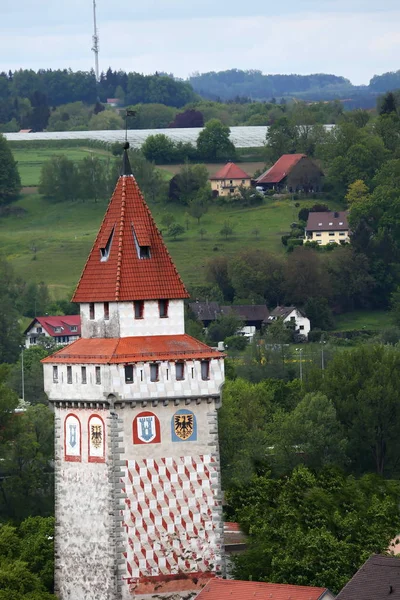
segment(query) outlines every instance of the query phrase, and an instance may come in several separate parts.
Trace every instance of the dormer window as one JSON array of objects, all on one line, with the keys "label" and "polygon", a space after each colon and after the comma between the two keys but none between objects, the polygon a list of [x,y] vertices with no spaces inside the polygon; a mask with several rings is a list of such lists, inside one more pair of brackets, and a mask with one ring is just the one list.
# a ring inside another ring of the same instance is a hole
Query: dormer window
[{"label": "dormer window", "polygon": [[322,223],[317,224],[320,226],[322,226]]},{"label": "dormer window", "polygon": [[61,327],[55,327],[54,330],[55,333],[61,333],[63,328]]},{"label": "dormer window", "polygon": [[110,253],[113,236],[114,232],[114,228],[113,228],[104,247],[100,247],[100,251],[101,259],[100,257],[101,262],[104,262],[108,260]]},{"label": "dormer window", "polygon": [[150,244],[150,240],[148,235],[142,234],[139,239],[134,229],[133,230],[133,235],[136,249],[139,259],[150,259],[151,257]]},{"label": "dormer window", "polygon": [[150,257],[150,247],[148,246],[140,246],[139,249],[139,258],[144,259],[149,259]]},{"label": "dormer window", "polygon": [[77,332],[77,326],[71,326],[70,328],[71,332]]},{"label": "dormer window", "polygon": [[332,226],[333,224],[333,222],[329,222],[329,226]]}]

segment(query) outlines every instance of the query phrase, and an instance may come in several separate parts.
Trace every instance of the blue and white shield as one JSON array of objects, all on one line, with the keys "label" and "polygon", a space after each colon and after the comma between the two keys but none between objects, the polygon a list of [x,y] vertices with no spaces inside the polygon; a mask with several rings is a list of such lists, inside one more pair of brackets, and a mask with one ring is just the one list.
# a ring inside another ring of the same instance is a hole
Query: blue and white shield
[{"label": "blue and white shield", "polygon": [[136,421],[137,427],[137,436],[141,441],[145,443],[149,443],[155,439],[156,435],[156,425],[154,416],[146,415],[148,416],[139,416]]}]

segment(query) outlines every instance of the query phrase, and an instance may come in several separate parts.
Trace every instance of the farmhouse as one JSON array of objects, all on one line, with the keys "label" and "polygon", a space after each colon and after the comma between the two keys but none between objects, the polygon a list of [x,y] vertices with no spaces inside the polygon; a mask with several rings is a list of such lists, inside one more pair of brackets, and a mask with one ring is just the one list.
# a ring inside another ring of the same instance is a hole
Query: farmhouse
[{"label": "farmhouse", "polygon": [[66,345],[78,339],[81,335],[81,319],[79,315],[69,315],[67,316],[53,316],[35,317],[31,322],[24,332],[25,338],[25,344],[26,348],[36,345],[39,337],[51,338],[59,345]]},{"label": "farmhouse", "polygon": [[251,178],[248,174],[235,164],[229,161],[227,164],[210,177],[211,188],[215,196],[228,196],[236,194],[239,187],[243,186],[248,188],[251,187]]},{"label": "farmhouse", "polygon": [[256,185],[266,190],[274,190],[278,192],[302,192],[307,193],[320,191],[322,187],[323,173],[319,167],[309,158],[304,154],[285,154],[269,169],[260,176],[256,181]]},{"label": "farmhouse", "polygon": [[346,211],[341,211],[337,212],[310,212],[309,214],[305,232],[305,236],[304,241],[316,241],[320,245],[326,245],[330,243],[346,243],[350,242],[350,231]]},{"label": "farmhouse", "polygon": [[256,332],[261,330],[263,326],[268,323],[269,311],[266,305],[243,305],[221,306],[216,302],[196,302],[188,304],[194,314],[197,320],[201,321],[204,327],[206,328],[219,317],[223,315],[234,314],[243,322],[243,326],[238,333],[251,340],[254,336]]},{"label": "farmhouse", "polygon": [[271,313],[268,318],[268,322],[270,323],[279,319],[283,319],[284,323],[292,324],[297,334],[307,337],[311,329],[310,321],[300,310],[293,306],[277,306]]}]

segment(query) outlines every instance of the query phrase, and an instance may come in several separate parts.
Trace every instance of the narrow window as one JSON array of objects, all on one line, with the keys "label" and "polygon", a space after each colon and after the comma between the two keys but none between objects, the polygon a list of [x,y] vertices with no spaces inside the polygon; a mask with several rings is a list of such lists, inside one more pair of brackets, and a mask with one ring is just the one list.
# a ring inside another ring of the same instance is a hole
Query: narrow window
[{"label": "narrow window", "polygon": [[105,320],[109,320],[109,302],[104,302],[104,318]]},{"label": "narrow window", "polygon": [[87,382],[87,374],[86,367],[82,366],[81,369],[81,380],[82,384],[86,384]]},{"label": "narrow window", "polygon": [[89,316],[90,320],[94,320],[95,316],[95,306],[93,302],[92,301],[89,305]]},{"label": "narrow window", "polygon": [[114,227],[111,233],[105,246],[100,248],[101,262],[104,262],[108,260],[110,252],[113,237],[114,229]]},{"label": "narrow window", "polygon": [[135,301],[134,304],[134,315],[135,319],[143,319],[144,311],[144,301]]},{"label": "narrow window", "polygon": [[68,384],[72,384],[72,368],[71,366],[67,366],[67,382]]},{"label": "narrow window", "polygon": [[133,383],[133,365],[125,365],[125,383],[129,383],[127,384]]},{"label": "narrow window", "polygon": [[95,376],[96,384],[101,384],[101,370],[100,366],[96,366],[95,369]]},{"label": "narrow window", "polygon": [[53,381],[54,383],[58,383],[58,368],[57,366],[53,366]]},{"label": "narrow window", "polygon": [[201,374],[202,380],[208,380],[209,378],[210,365],[210,361],[208,360],[204,360],[202,361],[201,362]]},{"label": "narrow window", "polygon": [[150,364],[150,380],[153,382],[155,382],[159,380],[159,364],[155,363],[151,363],[153,364]]},{"label": "narrow window", "polygon": [[176,372],[176,380],[183,380],[184,378],[184,363],[182,362],[178,362],[175,364]]},{"label": "narrow window", "polygon": [[163,300],[159,300],[159,314],[160,318],[167,318],[168,316],[169,301],[165,299],[161,299]]}]

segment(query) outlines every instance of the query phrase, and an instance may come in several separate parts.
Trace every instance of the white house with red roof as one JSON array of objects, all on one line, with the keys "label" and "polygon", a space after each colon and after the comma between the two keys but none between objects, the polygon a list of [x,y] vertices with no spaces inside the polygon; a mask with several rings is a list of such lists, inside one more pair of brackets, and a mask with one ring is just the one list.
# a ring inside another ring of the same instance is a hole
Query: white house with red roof
[{"label": "white house with red roof", "polygon": [[126,145],[121,174],[73,298],[80,306],[82,337],[43,361],[45,390],[55,411],[56,545],[55,578],[56,593],[60,600],[84,600],[137,599],[178,592],[181,598],[190,597],[213,577],[224,573],[222,504],[217,423],[217,414],[224,377],[224,356],[184,332],[184,300],[188,295],[131,171]]},{"label": "white house with red roof", "polygon": [[308,157],[304,154],[285,154],[280,157],[276,163],[262,174],[256,181],[257,187],[261,187],[265,190],[271,189],[280,192],[302,192],[307,193],[320,191],[322,187],[322,183],[324,174],[320,168]]},{"label": "white house with red roof", "polygon": [[214,195],[219,196],[230,196],[236,194],[238,191],[239,187],[243,187],[247,188],[251,187],[251,177],[243,170],[238,166],[232,162],[229,162],[225,165],[209,178]]},{"label": "white house with red roof", "polygon": [[35,317],[24,331],[25,339],[25,347],[28,348],[37,345],[41,338],[51,338],[55,341],[57,345],[66,345],[78,339],[81,334],[81,320],[80,315],[68,315],[66,316],[53,316]]},{"label": "white house with red roof", "polygon": [[334,600],[335,596],[326,588],[318,587],[294,585],[234,580],[226,580],[217,578],[210,581],[196,597],[196,600]]}]

